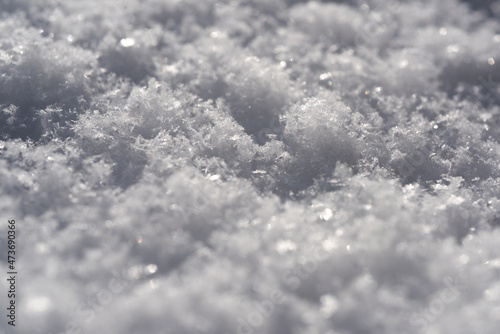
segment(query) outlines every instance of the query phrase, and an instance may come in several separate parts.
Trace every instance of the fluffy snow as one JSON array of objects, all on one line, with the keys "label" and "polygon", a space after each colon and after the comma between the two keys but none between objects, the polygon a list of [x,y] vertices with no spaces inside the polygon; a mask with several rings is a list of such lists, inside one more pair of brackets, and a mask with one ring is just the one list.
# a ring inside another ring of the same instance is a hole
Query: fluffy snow
[{"label": "fluffy snow", "polygon": [[[0,198],[2,254],[6,254],[7,219],[15,219],[18,225],[18,316],[16,328],[7,325],[4,313],[0,333],[215,334],[442,334],[498,334],[500,322],[500,3],[496,1],[368,0],[311,2],[296,0],[66,0],[0,0]],[[2,279],[2,310],[6,304],[7,281]],[[6,256],[2,255],[0,273],[7,273]]]}]

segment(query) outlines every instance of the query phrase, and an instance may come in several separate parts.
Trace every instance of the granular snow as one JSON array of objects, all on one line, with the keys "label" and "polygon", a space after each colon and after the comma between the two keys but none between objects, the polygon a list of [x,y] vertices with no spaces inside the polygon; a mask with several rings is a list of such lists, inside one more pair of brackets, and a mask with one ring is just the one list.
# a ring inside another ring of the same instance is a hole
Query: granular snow
[{"label": "granular snow", "polygon": [[[421,0],[390,1],[370,0],[309,2],[294,0],[85,0],[0,0],[0,198],[2,253],[6,250],[7,219],[16,219],[19,283],[17,327],[10,327],[2,313],[0,333],[233,334],[404,334],[425,333],[497,334],[500,325],[500,7],[497,1]],[[2,257],[0,272],[7,273],[6,255]],[[7,303],[6,293],[2,292],[2,309]]]}]

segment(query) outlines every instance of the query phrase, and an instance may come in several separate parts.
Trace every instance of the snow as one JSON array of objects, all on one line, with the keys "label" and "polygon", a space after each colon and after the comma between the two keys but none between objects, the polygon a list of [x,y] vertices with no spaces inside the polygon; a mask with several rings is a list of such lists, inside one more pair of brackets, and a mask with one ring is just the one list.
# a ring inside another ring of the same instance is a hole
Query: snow
[{"label": "snow", "polygon": [[[422,0],[392,1],[204,0],[107,0],[69,1],[0,0],[0,219],[15,219],[18,226],[19,279],[18,324],[15,329],[0,321],[0,333],[174,333],[251,333],[302,334],[441,333],[496,334],[500,325],[500,217],[500,8],[496,1]],[[5,260],[0,263],[0,272],[8,272]],[[6,236],[7,224],[1,224],[0,235]],[[9,282],[2,280],[2,292]]]}]

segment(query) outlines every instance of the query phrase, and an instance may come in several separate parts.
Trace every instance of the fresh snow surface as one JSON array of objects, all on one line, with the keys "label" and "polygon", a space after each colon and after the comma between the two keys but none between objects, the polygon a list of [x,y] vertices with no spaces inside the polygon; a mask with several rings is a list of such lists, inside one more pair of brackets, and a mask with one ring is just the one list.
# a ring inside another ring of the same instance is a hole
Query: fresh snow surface
[{"label": "fresh snow surface", "polygon": [[[500,1],[419,0],[366,0],[313,2],[289,0],[0,0],[0,165],[1,311],[0,333],[53,334],[499,334],[500,321]],[[18,286],[16,328],[7,325],[7,221],[11,218],[17,221]]]}]

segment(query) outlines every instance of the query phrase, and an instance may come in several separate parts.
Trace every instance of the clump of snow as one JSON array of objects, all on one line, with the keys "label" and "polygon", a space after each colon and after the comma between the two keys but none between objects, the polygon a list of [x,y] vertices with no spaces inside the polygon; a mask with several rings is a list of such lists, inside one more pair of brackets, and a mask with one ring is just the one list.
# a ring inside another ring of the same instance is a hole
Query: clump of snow
[{"label": "clump of snow", "polygon": [[[346,333],[496,333],[500,325],[499,249],[500,199],[500,40],[499,7],[495,1],[424,0],[398,1],[235,1],[155,0],[118,2],[113,0],[62,1],[0,0],[0,210],[3,219],[15,219],[19,230],[19,333]],[[0,235],[6,235],[6,225],[0,225]],[[2,320],[0,332],[10,330]]]},{"label": "clump of snow", "polygon": [[39,32],[31,27],[19,26],[19,22],[27,22],[17,15],[12,18],[6,19],[1,22],[2,40],[0,51],[0,70],[2,74],[0,81],[0,106],[3,110],[0,115],[2,134],[2,138],[18,138],[39,140],[42,135],[61,130],[59,136],[64,137],[68,131],[67,121],[76,120],[76,111],[82,112],[90,98],[90,72],[95,63],[90,52],[82,51],[75,54],[64,42],[50,40],[41,36]]}]

